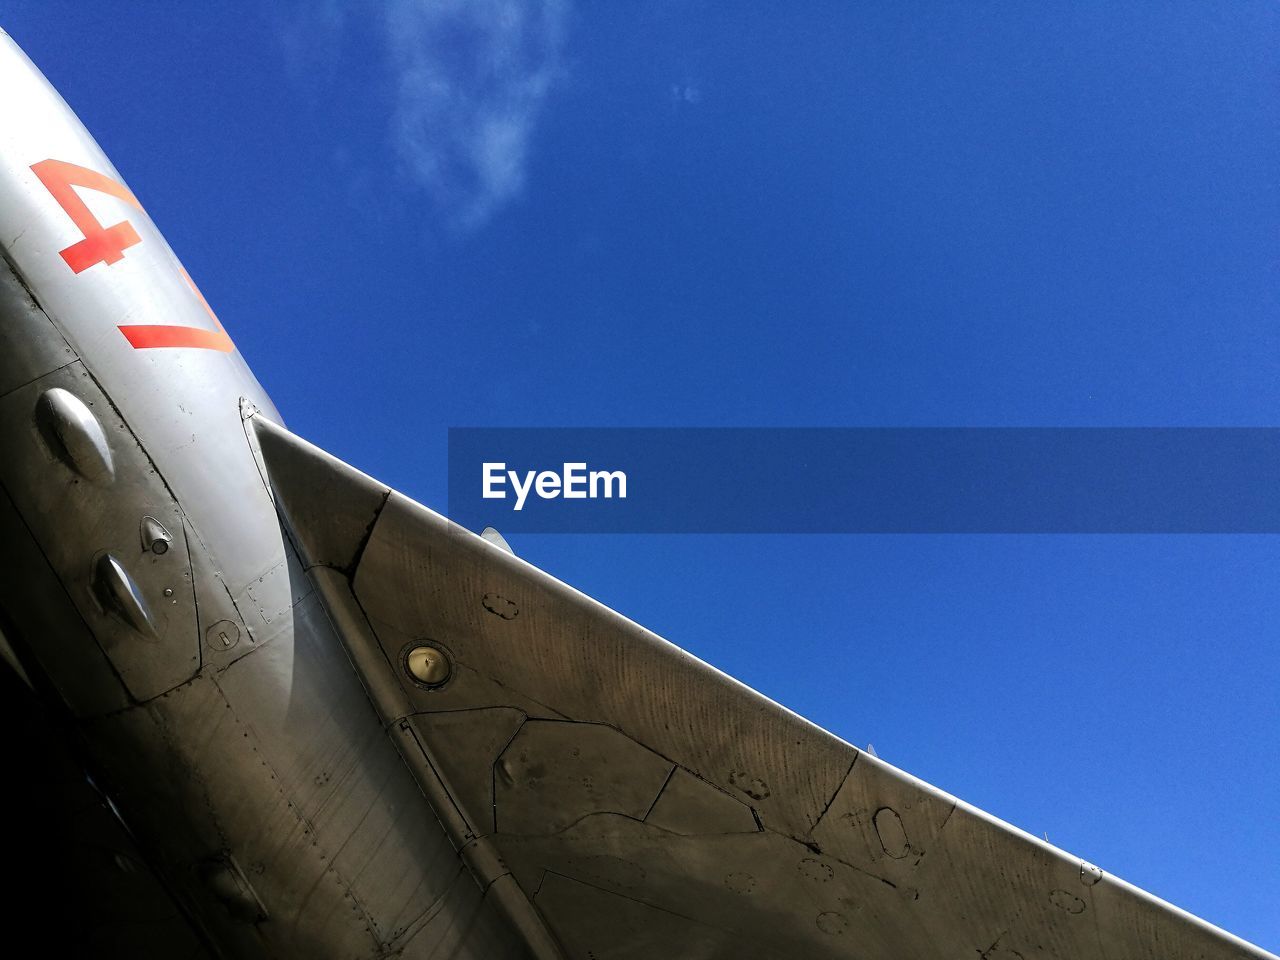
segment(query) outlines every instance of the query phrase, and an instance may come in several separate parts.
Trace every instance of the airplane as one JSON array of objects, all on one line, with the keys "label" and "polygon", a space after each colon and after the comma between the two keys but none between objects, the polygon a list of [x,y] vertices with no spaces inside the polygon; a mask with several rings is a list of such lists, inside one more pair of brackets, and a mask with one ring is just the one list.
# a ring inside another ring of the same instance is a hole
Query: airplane
[{"label": "airplane", "polygon": [[498,534],[475,535],[291,433],[190,276],[90,134],[14,42],[0,31],[0,604],[8,698],[31,695],[66,793],[61,832],[96,853],[77,861],[75,896],[42,886],[33,893],[59,901],[67,921],[43,935],[77,955],[258,958],[719,958],[1273,960],[1277,958],[844,742],[515,556]]}]

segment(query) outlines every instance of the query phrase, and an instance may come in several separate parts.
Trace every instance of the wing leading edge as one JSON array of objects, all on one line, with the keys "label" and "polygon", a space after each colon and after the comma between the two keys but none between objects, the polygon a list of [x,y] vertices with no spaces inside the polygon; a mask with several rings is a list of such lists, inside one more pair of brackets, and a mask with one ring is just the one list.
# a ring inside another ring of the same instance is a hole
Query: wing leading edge
[{"label": "wing leading edge", "polygon": [[388,730],[478,882],[499,902],[538,958],[613,960],[659,956],[955,960],[976,955],[985,960],[1277,960],[1256,948],[849,745],[502,549],[373,480],[258,415],[250,422],[281,516]]}]

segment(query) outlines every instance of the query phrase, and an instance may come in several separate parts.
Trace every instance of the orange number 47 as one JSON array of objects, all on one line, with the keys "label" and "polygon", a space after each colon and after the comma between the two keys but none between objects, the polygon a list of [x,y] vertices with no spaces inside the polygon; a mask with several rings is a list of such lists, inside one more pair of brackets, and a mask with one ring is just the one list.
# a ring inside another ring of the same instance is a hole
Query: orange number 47
[{"label": "orange number 47", "polygon": [[[99,263],[110,265],[123,259],[125,250],[141,242],[141,237],[127,219],[105,228],[75,191],[79,187],[110,195],[142,212],[140,202],[124,185],[96,171],[64,161],[48,159],[32,165],[32,171],[83,235],[83,239],[60,251],[60,255],[73,272],[78,274]],[[228,352],[235,348],[210,307],[185,271],[179,268],[180,275],[211,319],[216,329],[169,325],[126,325],[118,327],[131,345],[137,349],[171,347],[197,348]]]}]

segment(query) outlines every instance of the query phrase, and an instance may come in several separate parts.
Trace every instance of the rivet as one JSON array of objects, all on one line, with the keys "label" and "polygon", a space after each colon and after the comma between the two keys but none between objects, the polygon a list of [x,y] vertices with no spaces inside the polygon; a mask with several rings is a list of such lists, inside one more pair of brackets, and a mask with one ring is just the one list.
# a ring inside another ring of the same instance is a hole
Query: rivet
[{"label": "rivet", "polygon": [[172,597],[174,593],[173,588],[165,588],[163,591],[163,595],[166,597]]},{"label": "rivet", "polygon": [[410,649],[405,658],[405,668],[411,679],[428,686],[440,686],[448,680],[452,671],[447,655],[436,646],[420,645]]}]

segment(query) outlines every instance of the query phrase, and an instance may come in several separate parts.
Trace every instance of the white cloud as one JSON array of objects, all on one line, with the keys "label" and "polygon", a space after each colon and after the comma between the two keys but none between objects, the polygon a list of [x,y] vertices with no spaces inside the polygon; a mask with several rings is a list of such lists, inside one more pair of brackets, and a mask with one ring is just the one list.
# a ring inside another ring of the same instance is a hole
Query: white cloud
[{"label": "white cloud", "polygon": [[702,93],[700,88],[691,84],[672,84],[670,88],[671,98],[674,103],[696,105],[702,101]]},{"label": "white cloud", "polygon": [[561,57],[569,0],[388,0],[384,10],[388,46],[398,88],[393,124],[397,148],[409,174],[424,186],[454,226],[477,229],[523,190],[532,134],[550,90],[562,74]]}]

